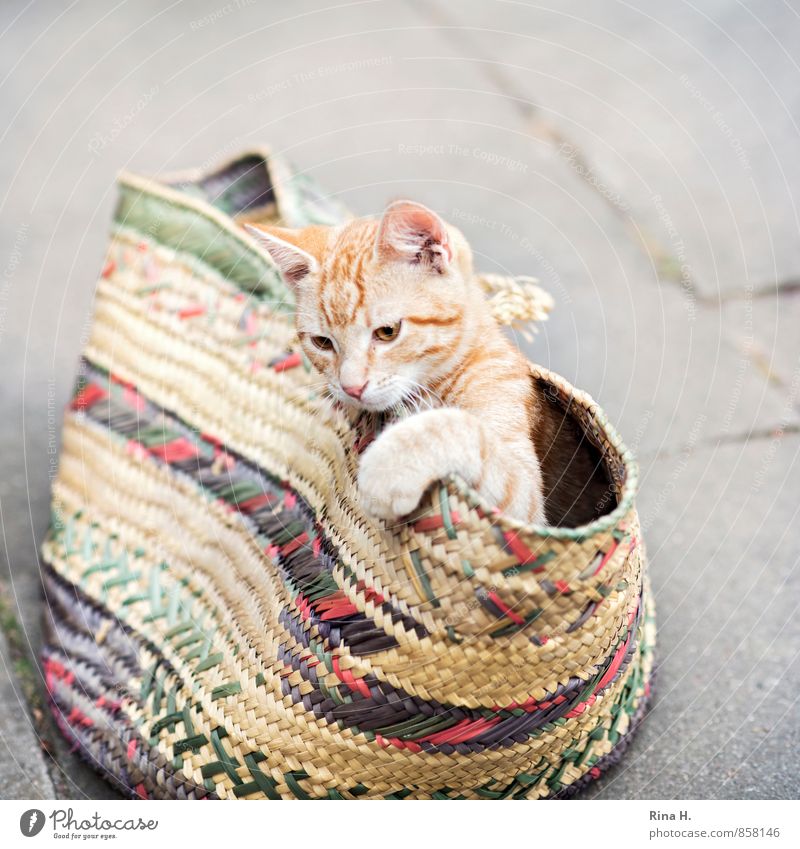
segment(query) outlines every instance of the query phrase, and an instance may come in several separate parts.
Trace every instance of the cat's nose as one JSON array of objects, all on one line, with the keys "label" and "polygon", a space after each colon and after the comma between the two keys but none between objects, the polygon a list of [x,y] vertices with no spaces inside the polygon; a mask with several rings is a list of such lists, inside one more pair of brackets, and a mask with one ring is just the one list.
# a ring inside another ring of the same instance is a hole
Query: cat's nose
[{"label": "cat's nose", "polygon": [[360,400],[367,386],[368,382],[369,381],[365,381],[362,385],[358,386],[353,385],[351,386],[342,385],[342,388],[346,394],[358,400]]}]

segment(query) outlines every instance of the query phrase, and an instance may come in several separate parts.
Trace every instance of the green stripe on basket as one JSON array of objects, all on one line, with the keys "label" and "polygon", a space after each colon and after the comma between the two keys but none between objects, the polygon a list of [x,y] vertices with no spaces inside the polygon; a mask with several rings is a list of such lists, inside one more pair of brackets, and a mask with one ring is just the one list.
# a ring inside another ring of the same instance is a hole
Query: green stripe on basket
[{"label": "green stripe on basket", "polygon": [[183,206],[179,202],[148,193],[139,188],[121,183],[118,203],[114,215],[115,224],[191,257],[200,264],[211,268],[247,293],[270,300],[277,309],[287,311],[292,309],[292,298],[285,286],[277,269],[245,241],[244,235],[240,238],[190,206]]},{"label": "green stripe on basket", "polygon": [[[216,766],[220,767],[216,771],[222,770],[226,773],[233,783],[238,785],[243,783],[237,772],[240,765],[227,751],[222,743],[222,737],[227,736],[227,732],[222,733],[223,730],[218,728],[211,731],[211,739],[212,745],[219,760]],[[203,773],[203,777],[210,777],[216,773],[212,772],[206,773],[204,768]]]},{"label": "green stripe on basket", "polygon": [[426,571],[422,564],[418,550],[411,550],[409,554],[416,573],[422,585],[427,598],[431,602],[434,607],[440,607],[440,603],[436,597]]},{"label": "green stripe on basket", "polygon": [[227,684],[221,685],[213,689],[211,693],[211,699],[215,700],[237,694],[241,692],[242,688],[240,682],[232,682]]},{"label": "green stripe on basket", "polygon": [[292,772],[288,772],[283,775],[287,785],[297,799],[308,800],[312,798],[300,785],[298,781],[306,779],[309,777],[307,773],[303,771],[296,771]]},{"label": "green stripe on basket", "polygon": [[449,539],[453,540],[457,539],[457,533],[453,524],[449,504],[449,499],[446,486],[441,486],[439,490],[439,497],[442,519],[444,528]]},{"label": "green stripe on basket", "polygon": [[516,564],[503,570],[502,573],[505,577],[509,577],[529,571],[540,567],[546,564],[556,556],[555,552],[551,550],[544,553],[534,560],[525,564]]},{"label": "green stripe on basket", "polygon": [[262,752],[244,754],[244,761],[253,779],[253,781],[258,787],[269,799],[276,800],[281,799],[280,795],[277,791],[277,783],[271,776],[264,774],[258,766],[258,762],[266,759],[266,757]]}]

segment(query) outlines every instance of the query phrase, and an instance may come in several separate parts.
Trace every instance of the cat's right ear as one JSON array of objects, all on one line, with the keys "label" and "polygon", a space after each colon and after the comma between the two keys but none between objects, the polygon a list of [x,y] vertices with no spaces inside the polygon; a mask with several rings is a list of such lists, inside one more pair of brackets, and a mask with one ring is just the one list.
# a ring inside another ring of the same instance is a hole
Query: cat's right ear
[{"label": "cat's right ear", "polygon": [[445,273],[453,259],[453,251],[447,227],[444,222],[435,212],[420,204],[406,200],[392,202],[385,210],[379,225],[375,245],[376,256],[380,258],[408,263],[430,268],[441,274]]},{"label": "cat's right ear", "polygon": [[317,260],[310,254],[293,244],[265,230],[250,224],[244,224],[244,227],[260,246],[266,249],[278,267],[288,285],[294,289],[298,287],[302,280],[310,274],[315,273],[319,267]]}]

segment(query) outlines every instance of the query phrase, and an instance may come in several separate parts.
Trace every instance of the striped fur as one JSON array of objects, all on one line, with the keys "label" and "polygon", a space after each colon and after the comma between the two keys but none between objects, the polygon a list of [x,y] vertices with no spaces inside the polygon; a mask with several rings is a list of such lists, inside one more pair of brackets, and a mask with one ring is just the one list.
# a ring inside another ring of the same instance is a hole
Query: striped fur
[{"label": "striped fur", "polygon": [[359,483],[364,504],[374,516],[390,520],[410,513],[432,482],[453,473],[461,476],[506,515],[525,521],[544,524],[542,477],[531,435],[536,428],[528,363],[494,322],[472,270],[471,252],[462,234],[421,205],[402,200],[389,206],[380,221],[357,219],[338,227],[248,229],[272,255],[297,295],[297,330],[305,354],[326,380],[333,398],[353,411],[413,410],[386,429],[361,457]]}]

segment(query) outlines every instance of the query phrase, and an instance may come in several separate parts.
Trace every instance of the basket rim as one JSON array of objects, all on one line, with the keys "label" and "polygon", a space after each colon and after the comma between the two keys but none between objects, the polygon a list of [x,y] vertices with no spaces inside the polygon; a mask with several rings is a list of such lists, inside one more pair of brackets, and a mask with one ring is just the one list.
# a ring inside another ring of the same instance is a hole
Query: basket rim
[{"label": "basket rim", "polygon": [[582,540],[615,527],[633,509],[638,483],[638,465],[632,452],[625,444],[599,404],[586,391],[577,389],[559,374],[543,366],[529,362],[531,377],[543,379],[567,393],[573,401],[580,403],[606,435],[617,453],[625,471],[625,477],[615,508],[590,522],[574,527],[528,523],[508,516],[500,512],[461,477],[452,475],[447,479],[469,503],[491,516],[493,523],[504,530],[551,539]]},{"label": "basket rim", "polygon": [[[614,527],[633,509],[638,482],[638,466],[632,452],[625,444],[599,404],[585,391],[576,388],[562,376],[545,367],[529,361],[531,377],[544,379],[582,405],[606,436],[616,451],[625,470],[625,479],[613,510],[587,523],[575,527],[542,525],[514,519],[500,512],[462,478],[453,474],[444,479],[474,507],[480,508],[503,530],[552,539],[583,540]],[[278,173],[288,166],[265,145],[254,145],[226,158],[214,166],[176,170],[151,176],[139,174],[125,169],[117,174],[118,184],[158,196],[170,204],[183,207],[205,217],[235,238],[251,253],[268,266],[278,269],[269,253],[230,216],[203,199],[191,196],[168,185],[168,181],[194,179],[223,170],[241,160],[253,156],[262,157],[273,179],[274,175],[271,169],[276,162]],[[274,186],[279,205],[285,189],[279,178]],[[281,280],[281,284],[290,296],[289,290]]]}]

